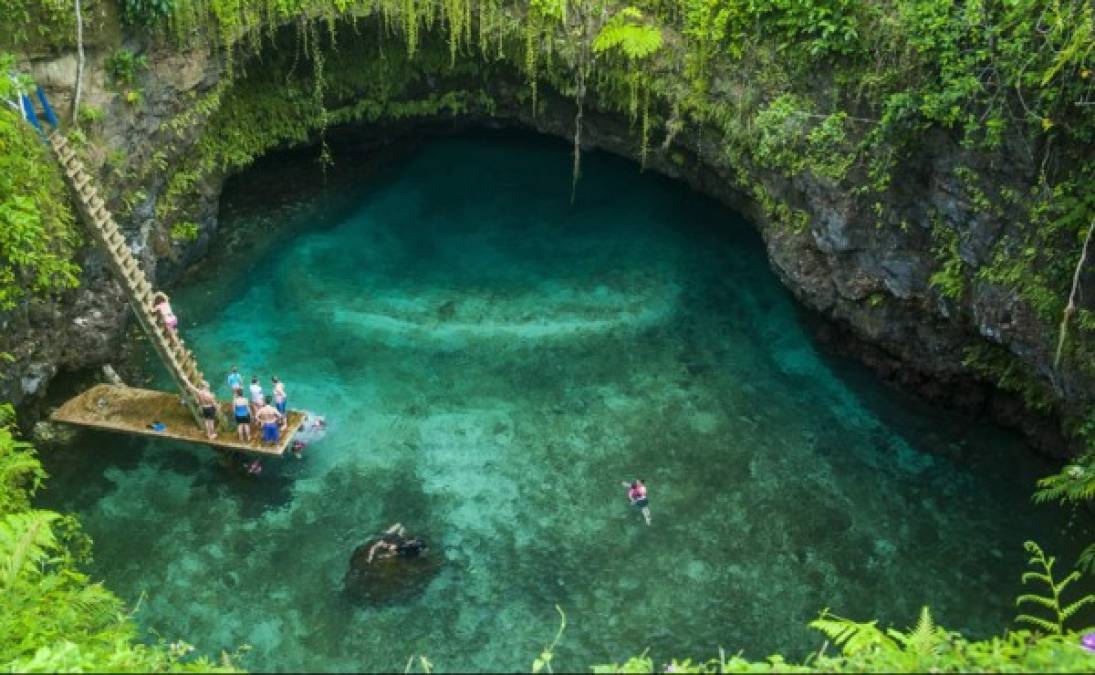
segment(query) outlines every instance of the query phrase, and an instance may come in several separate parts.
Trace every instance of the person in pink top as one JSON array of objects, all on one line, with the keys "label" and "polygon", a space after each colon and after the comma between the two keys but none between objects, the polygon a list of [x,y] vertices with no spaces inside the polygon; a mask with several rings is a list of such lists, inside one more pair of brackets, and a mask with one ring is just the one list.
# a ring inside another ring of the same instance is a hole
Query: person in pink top
[{"label": "person in pink top", "polygon": [[628,489],[628,497],[632,505],[640,509],[647,525],[651,525],[651,516],[648,504],[647,489],[644,483],[641,479],[636,479],[629,483],[625,481],[621,484]]},{"label": "person in pink top", "polygon": [[169,302],[167,295],[161,292],[157,292],[154,297],[153,302],[153,310],[161,315],[163,322],[173,333],[177,331],[178,320],[173,311]]}]

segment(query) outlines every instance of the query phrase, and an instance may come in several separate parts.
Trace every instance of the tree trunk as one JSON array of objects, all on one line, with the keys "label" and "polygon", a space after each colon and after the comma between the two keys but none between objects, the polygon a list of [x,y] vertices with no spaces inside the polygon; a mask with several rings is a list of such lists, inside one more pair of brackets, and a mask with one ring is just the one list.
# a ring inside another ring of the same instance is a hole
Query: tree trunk
[{"label": "tree trunk", "polygon": [[81,7],[81,0],[74,0],[76,27],[77,49],[77,63],[75,85],[75,90],[72,103],[71,120],[73,124],[77,123],[82,87],[82,83],[85,60],[83,44],[83,31]]},{"label": "tree trunk", "polygon": [[1072,286],[1067,306],[1064,311],[1059,329],[1059,338],[1054,363],[1054,368],[1059,369],[1063,351],[1067,337],[1068,325],[1077,308],[1076,300],[1079,290],[1081,274],[1087,260],[1089,248],[1095,229],[1095,221],[1092,221],[1087,233],[1078,263],[1075,269]]}]

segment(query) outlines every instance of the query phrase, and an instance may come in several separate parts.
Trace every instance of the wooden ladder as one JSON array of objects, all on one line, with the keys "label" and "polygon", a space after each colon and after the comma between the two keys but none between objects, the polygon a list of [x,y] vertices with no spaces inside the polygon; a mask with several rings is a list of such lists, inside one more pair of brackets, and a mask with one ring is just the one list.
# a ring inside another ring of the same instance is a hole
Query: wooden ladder
[{"label": "wooden ladder", "polygon": [[49,143],[73,192],[78,209],[94,239],[106,253],[110,266],[120,281],[135,315],[182,394],[183,398],[198,423],[202,424],[199,406],[189,387],[200,388],[204,378],[195,357],[173,330],[167,327],[162,317],[153,307],[153,288],[129,248],[115,221],[98,194],[92,179],[62,134],[55,132],[49,136]]}]

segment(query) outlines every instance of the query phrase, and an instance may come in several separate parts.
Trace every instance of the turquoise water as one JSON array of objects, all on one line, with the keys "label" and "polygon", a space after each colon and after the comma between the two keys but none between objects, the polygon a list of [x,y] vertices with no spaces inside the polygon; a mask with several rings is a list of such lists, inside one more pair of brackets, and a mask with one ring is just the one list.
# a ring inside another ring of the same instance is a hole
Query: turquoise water
[{"label": "turquoise water", "polygon": [[[651,649],[655,658],[713,656],[719,646],[759,658],[777,650],[799,657],[822,641],[804,626],[823,606],[848,616],[907,626],[925,602],[947,626],[981,635],[1004,628],[1013,616],[1025,538],[1035,538],[1068,559],[1060,512],[1028,502],[1033,480],[1049,471],[1012,434],[923,405],[883,386],[857,366],[818,352],[793,301],[768,269],[761,243],[749,224],[691,191],[606,155],[588,154],[577,202],[570,206],[567,146],[521,134],[483,134],[429,141],[400,155],[344,153],[323,183],[309,155],[270,159],[228,186],[217,252],[173,293],[183,332],[224,394],[223,373],[236,362],[246,375],[281,376],[293,405],[327,415],[330,431],[299,460],[270,461],[254,479],[227,471],[207,449],[86,432],[44,457],[53,475],[47,505],[78,512],[97,545],[93,573],[132,603],[141,599],[140,623],[168,639],[185,638],[207,654],[249,643],[245,666],[255,669],[402,669],[412,654],[427,654],[438,669],[526,669],[557,628],[556,603],[566,611],[569,627],[556,656],[558,669],[578,669]],[[340,592],[350,553],[359,543],[396,520],[428,539],[441,566],[416,594],[391,602],[357,603]],[[620,481],[639,475],[650,484],[652,527],[627,505]],[[149,377],[165,381],[149,360]]]}]

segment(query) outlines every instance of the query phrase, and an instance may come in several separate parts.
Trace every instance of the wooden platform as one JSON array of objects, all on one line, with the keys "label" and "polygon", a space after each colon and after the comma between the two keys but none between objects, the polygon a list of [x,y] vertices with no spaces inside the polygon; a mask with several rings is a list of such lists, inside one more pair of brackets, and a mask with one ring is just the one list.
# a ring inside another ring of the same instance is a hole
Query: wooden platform
[{"label": "wooden platform", "polygon": [[[222,418],[229,421],[218,428],[218,437],[213,440],[207,438],[203,429],[198,428],[188,409],[180,403],[179,394],[106,384],[99,384],[66,402],[52,413],[51,420],[104,430],[145,436],[170,438],[174,440],[202,444],[219,448],[271,456],[282,456],[304,421],[304,412],[288,410],[288,426],[280,435],[278,446],[263,445],[256,440],[262,437],[257,424],[252,425],[252,443],[239,443],[229,402],[220,402]],[[154,431],[150,427],[155,421],[166,425],[165,431]]]}]

